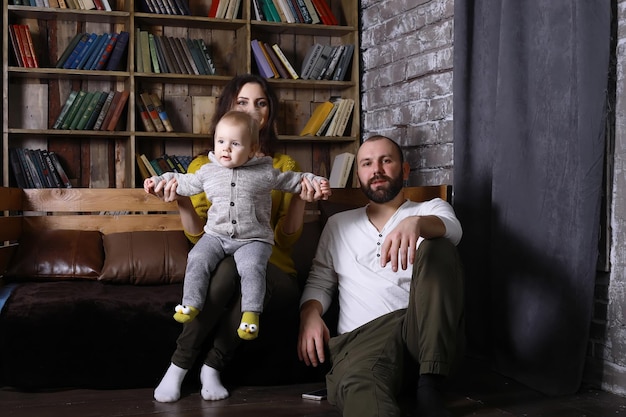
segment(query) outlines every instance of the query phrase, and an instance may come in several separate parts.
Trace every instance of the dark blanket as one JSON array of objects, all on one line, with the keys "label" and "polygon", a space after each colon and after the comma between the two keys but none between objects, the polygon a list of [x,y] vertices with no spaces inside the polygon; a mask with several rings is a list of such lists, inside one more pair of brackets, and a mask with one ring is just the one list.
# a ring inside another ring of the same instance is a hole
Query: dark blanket
[{"label": "dark blanket", "polygon": [[[92,281],[30,282],[19,284],[8,299],[0,316],[0,385],[26,389],[76,387],[93,388],[155,387],[169,364],[182,326],[171,318],[175,305],[179,303],[182,291],[182,284],[150,286],[115,285]],[[296,359],[297,314],[297,309],[288,314],[284,311],[264,313],[264,331],[257,340],[242,343],[236,360],[223,374],[224,383],[231,385],[285,384],[321,379],[320,370],[307,369]],[[188,380],[196,382],[199,365],[191,372]]]}]

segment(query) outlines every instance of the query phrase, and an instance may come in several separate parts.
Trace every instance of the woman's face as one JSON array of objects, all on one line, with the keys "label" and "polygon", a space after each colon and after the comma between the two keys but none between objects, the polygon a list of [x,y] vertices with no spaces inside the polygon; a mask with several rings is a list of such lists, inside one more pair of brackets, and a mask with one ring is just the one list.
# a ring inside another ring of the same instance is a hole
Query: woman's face
[{"label": "woman's face", "polygon": [[269,102],[260,84],[249,82],[242,86],[231,110],[236,110],[243,111],[253,116],[259,122],[259,129],[264,128],[269,118]]}]

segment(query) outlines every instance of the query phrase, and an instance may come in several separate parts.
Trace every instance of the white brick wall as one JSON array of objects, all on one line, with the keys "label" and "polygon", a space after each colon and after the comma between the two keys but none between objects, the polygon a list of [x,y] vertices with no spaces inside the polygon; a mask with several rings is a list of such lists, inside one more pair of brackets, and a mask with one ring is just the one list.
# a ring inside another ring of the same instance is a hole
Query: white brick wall
[{"label": "white brick wall", "polygon": [[361,48],[363,63],[362,94],[363,140],[374,134],[383,134],[397,141],[404,149],[405,155],[411,166],[409,185],[452,184],[453,150],[452,121],[453,10],[454,0],[362,0],[362,43]]}]

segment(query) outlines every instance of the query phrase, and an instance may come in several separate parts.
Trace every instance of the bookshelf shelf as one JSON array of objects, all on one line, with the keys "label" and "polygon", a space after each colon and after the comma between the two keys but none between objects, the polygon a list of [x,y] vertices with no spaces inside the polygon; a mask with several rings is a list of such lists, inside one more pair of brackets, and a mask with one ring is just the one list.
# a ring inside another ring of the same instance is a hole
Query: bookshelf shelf
[{"label": "bookshelf shelf", "polygon": [[[359,5],[351,0],[325,0],[338,20],[338,25],[269,22],[255,19],[253,0],[243,0],[236,19],[208,18],[212,0],[188,0],[191,15],[170,15],[144,12],[142,0],[109,0],[113,11],[68,9],[13,5],[13,0],[2,0],[2,142],[0,163],[3,186],[15,185],[9,158],[9,148],[47,149],[59,156],[75,187],[108,188],[140,187],[142,179],[136,161],[136,154],[144,154],[151,159],[164,154],[196,155],[210,147],[212,141],[207,132],[212,111],[224,85],[235,75],[258,71],[250,44],[254,38],[279,46],[299,75],[308,48],[316,42],[332,45],[350,43],[356,45],[349,72],[344,81],[273,78],[267,79],[277,93],[280,104],[277,125],[279,144],[277,151],[294,156],[302,169],[325,175],[335,155],[356,150],[360,138],[359,41]],[[204,40],[215,67],[214,75],[138,70],[138,29],[154,36]],[[130,92],[115,130],[52,129],[72,91],[107,92],[113,90]],[[99,35],[123,31],[130,35],[118,70],[63,69],[55,66],[74,37],[80,33]],[[317,104],[338,96],[355,99],[354,111],[345,137],[298,136]],[[174,132],[147,132],[141,120],[138,106],[141,92],[151,92],[159,97],[174,127]],[[13,24],[28,25],[39,67],[21,67],[15,58],[9,28]]]}]

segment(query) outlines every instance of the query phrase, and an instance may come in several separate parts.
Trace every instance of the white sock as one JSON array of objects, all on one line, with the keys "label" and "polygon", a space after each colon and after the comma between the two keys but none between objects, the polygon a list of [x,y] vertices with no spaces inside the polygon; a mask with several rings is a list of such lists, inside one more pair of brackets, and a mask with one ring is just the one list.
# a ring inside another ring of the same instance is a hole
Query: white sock
[{"label": "white sock", "polygon": [[201,367],[200,378],[202,387],[201,391],[201,395],[203,399],[208,401],[213,400],[219,400],[227,398],[230,394],[222,384],[220,378],[220,373],[215,369],[205,364]]},{"label": "white sock", "polygon": [[159,402],[174,402],[180,400],[182,382],[188,370],[179,367],[172,363],[171,363],[166,373],[157,387],[154,392],[154,399]]}]

